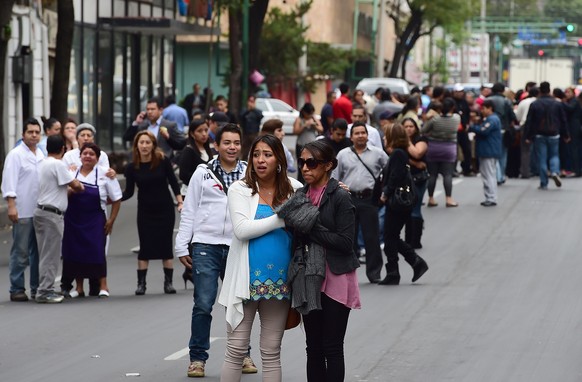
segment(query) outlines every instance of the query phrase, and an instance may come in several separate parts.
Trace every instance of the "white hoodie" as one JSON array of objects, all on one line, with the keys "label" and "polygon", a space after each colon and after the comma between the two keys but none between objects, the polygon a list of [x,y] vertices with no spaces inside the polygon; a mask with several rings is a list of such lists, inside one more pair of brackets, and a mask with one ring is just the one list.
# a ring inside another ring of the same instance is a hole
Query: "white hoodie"
[{"label": "white hoodie", "polygon": [[[182,210],[178,233],[175,242],[175,253],[177,257],[189,256],[188,244],[195,242],[216,245],[226,245],[230,246],[233,235],[232,225],[227,204],[227,196],[220,181],[208,167],[214,165],[212,160],[208,165],[202,164],[198,166],[189,183]],[[246,170],[246,162],[241,162],[245,168]]]}]

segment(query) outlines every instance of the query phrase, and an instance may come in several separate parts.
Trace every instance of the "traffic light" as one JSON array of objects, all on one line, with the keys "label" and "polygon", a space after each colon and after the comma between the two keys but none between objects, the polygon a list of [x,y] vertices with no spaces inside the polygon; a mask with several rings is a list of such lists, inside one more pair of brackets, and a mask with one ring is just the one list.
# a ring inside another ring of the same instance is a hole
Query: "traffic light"
[{"label": "traffic light", "polygon": [[544,50],[540,49],[537,53],[539,57],[543,57],[545,54]]},{"label": "traffic light", "polygon": [[582,38],[579,38],[577,41],[579,47],[582,47]]},{"label": "traffic light", "polygon": [[564,33],[571,33],[575,31],[576,29],[576,25],[571,23],[569,24],[563,25],[558,28],[558,31]]}]

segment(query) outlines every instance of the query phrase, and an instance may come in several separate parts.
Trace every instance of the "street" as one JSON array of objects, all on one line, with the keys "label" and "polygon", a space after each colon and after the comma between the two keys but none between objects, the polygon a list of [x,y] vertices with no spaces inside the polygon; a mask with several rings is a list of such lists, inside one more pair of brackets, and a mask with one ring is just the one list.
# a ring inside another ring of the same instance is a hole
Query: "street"
[{"label": "street", "polygon": [[[481,177],[455,179],[453,197],[461,205],[457,208],[445,208],[441,178],[437,187],[439,207],[422,209],[426,223],[420,253],[431,268],[417,283],[411,285],[412,270],[401,258],[400,267],[402,277],[401,286],[380,286],[367,283],[363,266],[359,269],[362,309],[351,312],[345,344],[346,381],[461,381],[465,382],[582,381],[581,355],[582,281],[579,271],[582,267],[580,226],[582,179],[565,179],[559,191],[551,182],[549,191],[537,191],[538,179],[523,180],[511,179],[499,189],[499,206],[490,208],[480,207],[483,196]],[[107,300],[89,297],[52,305],[9,302],[7,258],[11,242],[10,231],[0,232],[0,284],[3,288],[0,297],[0,381],[7,382],[187,381],[188,345],[192,304],[192,284],[185,290],[181,279],[182,265],[175,260],[174,285],[179,292],[175,295],[164,295],[161,261],[150,261],[146,296],[135,296],[136,278],[136,256],[130,250],[139,244],[135,225],[137,197],[123,203],[114,229],[108,256],[108,279],[111,295]],[[305,382],[305,342],[301,327],[286,331],[282,348],[283,381]],[[212,340],[205,381],[218,381],[225,350],[224,310],[217,304],[213,313]],[[252,356],[260,370],[257,318],[252,337]],[[261,372],[241,378],[247,382],[261,381]]]}]

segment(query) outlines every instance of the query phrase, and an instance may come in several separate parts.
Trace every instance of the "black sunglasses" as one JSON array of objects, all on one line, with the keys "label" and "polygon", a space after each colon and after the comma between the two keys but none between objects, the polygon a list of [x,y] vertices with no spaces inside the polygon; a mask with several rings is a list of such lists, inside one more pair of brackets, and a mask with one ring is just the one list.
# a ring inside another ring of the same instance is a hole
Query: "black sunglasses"
[{"label": "black sunglasses", "polygon": [[315,158],[309,158],[305,160],[302,158],[298,158],[297,163],[298,161],[299,169],[302,169],[304,165],[306,165],[308,169],[313,169],[317,168],[319,164],[327,163],[326,162],[326,161],[314,159]]}]

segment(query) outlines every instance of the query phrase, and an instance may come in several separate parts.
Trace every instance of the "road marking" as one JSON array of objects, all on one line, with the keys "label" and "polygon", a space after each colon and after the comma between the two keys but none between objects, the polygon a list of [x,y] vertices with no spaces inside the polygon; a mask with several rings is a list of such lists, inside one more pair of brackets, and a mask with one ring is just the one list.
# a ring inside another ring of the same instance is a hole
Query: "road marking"
[{"label": "road marking", "polygon": [[[457,178],[455,180],[454,178],[452,182],[453,186],[456,185],[457,185],[463,182],[463,179]],[[434,192],[433,196],[436,197],[437,197],[443,194],[443,190],[438,190]]]},{"label": "road marking", "polygon": [[[179,360],[188,355],[189,353],[189,348],[187,347],[185,348],[180,350],[164,358],[164,360],[168,361],[172,361]],[[226,337],[210,337],[210,344],[217,340],[226,340]]]}]

